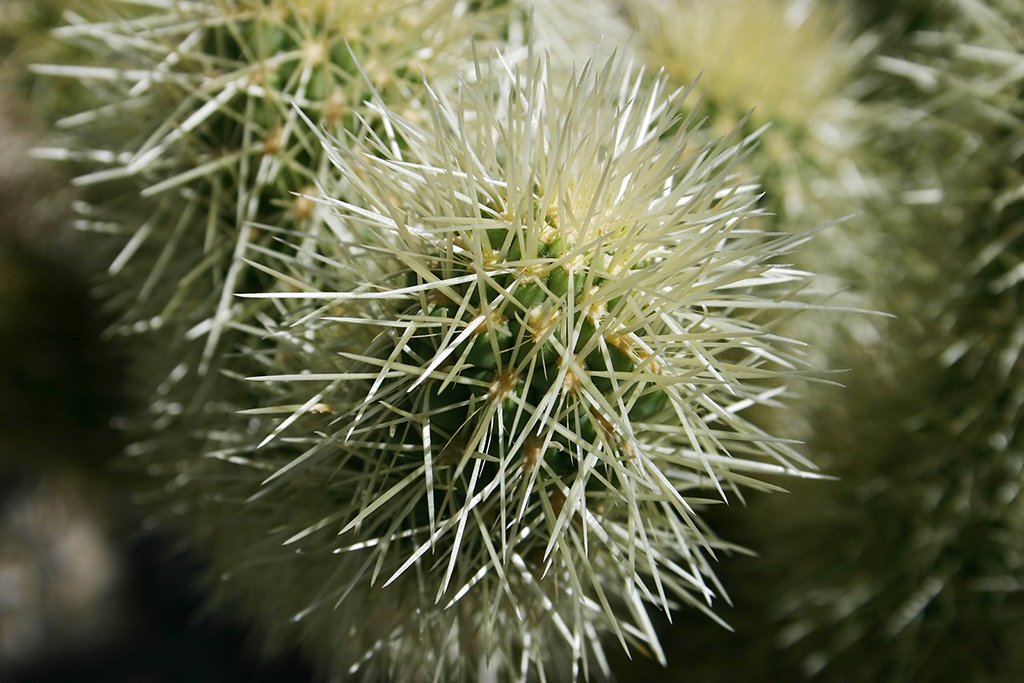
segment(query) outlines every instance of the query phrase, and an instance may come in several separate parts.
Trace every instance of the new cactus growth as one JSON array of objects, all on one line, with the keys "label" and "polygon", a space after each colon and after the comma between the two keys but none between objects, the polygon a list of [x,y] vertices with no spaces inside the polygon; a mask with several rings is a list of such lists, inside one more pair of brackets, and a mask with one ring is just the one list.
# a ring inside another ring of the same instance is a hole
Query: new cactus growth
[{"label": "new cactus growth", "polygon": [[676,84],[685,84],[700,76],[705,106],[714,114],[713,124],[720,135],[748,115],[748,133],[763,125],[771,125],[764,135],[764,152],[752,160],[752,168],[768,191],[766,200],[784,225],[792,225],[795,218],[811,225],[836,218],[833,205],[821,212],[821,201],[812,185],[835,175],[838,166],[851,165],[849,119],[856,111],[848,95],[851,73],[857,68],[870,41],[850,41],[846,7],[817,1],[795,2],[788,0],[628,0],[623,4],[636,30],[639,47],[652,68],[664,68]]}]

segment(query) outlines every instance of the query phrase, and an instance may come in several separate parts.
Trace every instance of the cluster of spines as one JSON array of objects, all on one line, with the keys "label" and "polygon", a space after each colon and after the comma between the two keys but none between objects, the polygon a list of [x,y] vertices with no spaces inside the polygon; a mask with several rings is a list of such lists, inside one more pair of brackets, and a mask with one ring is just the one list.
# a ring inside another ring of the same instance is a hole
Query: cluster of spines
[{"label": "cluster of spines", "polygon": [[[314,265],[280,253],[262,268],[298,291],[254,292],[244,297],[274,301],[279,313],[247,348],[271,373],[252,379],[267,386],[267,400],[247,414],[269,418],[259,449],[238,461],[260,463],[261,505],[320,486],[319,502],[306,494],[301,511],[280,500],[282,553],[340,553],[353,569],[318,589],[346,601],[356,580],[450,610],[422,614],[466,652],[475,652],[507,622],[542,620],[545,626],[490,645],[502,648],[500,661],[542,666],[552,652],[570,652],[574,668],[604,659],[598,636],[607,632],[659,654],[640,596],[668,610],[678,598],[706,610],[712,596],[721,593],[705,556],[718,542],[693,511],[710,490],[720,499],[770,473],[800,474],[807,464],[783,441],[772,439],[739,414],[752,404],[775,405],[785,375],[801,367],[793,345],[770,330],[787,311],[797,310],[806,275],[773,262],[799,242],[747,226],[756,197],[730,174],[751,144],[720,141],[683,156],[692,128],[676,119],[685,91],[664,94],[664,81],[649,83],[617,61],[587,72],[561,94],[537,61],[525,75],[487,68],[489,82],[464,84],[454,105],[430,98],[431,128],[421,129],[383,107],[377,109],[393,133],[364,148],[335,147],[335,161],[353,200],[326,200],[342,215],[328,219],[337,241],[322,240]],[[311,599],[297,610],[311,624],[338,616],[318,614]],[[473,658],[446,664],[461,677],[478,663]],[[560,646],[535,640],[550,629]]]}]

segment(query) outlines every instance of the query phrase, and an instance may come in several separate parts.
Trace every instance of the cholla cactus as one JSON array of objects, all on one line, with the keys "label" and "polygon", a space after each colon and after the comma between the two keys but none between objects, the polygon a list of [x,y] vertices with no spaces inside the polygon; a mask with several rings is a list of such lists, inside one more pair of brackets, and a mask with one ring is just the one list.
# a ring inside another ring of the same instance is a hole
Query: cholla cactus
[{"label": "cholla cactus", "polygon": [[174,338],[202,339],[202,359],[190,363],[189,373],[207,374],[227,329],[253,313],[241,310],[232,295],[254,275],[239,257],[251,245],[246,223],[257,222],[303,230],[314,240],[323,223],[306,198],[329,165],[316,139],[300,122],[300,110],[338,136],[366,113],[361,104],[373,92],[413,117],[423,73],[449,75],[478,22],[455,0],[432,0],[414,5],[397,0],[370,3],[359,0],[218,0],[214,2],[107,0],[90,10],[96,19],[78,19],[55,33],[91,53],[92,63],[36,66],[37,73],[67,78],[87,87],[89,103],[57,122],[66,143],[37,151],[38,156],[78,161],[92,166],[74,181],[86,191],[79,202],[82,228],[126,235],[110,266],[114,303],[124,311],[122,334],[159,328]]},{"label": "cholla cactus", "polygon": [[[835,175],[842,163],[849,165],[850,133],[844,125],[854,106],[847,93],[850,76],[870,47],[870,40],[851,41],[849,19],[838,6],[815,1],[760,0],[627,0],[624,4],[637,31],[637,41],[652,67],[664,68],[676,83],[687,84],[700,75],[700,87],[719,133],[724,133],[749,114],[748,130],[771,123],[765,138],[765,153],[757,156],[753,167],[767,189],[771,208],[790,222],[822,202],[808,185]],[[813,222],[821,213],[812,213]]]},{"label": "cholla cactus", "polygon": [[828,470],[843,477],[828,499],[802,490],[806,508],[777,509],[760,517],[781,528],[759,534],[790,558],[804,557],[784,587],[779,611],[787,625],[781,637],[818,681],[1016,681],[1021,671],[1021,586],[1024,582],[1024,502],[1020,436],[1022,421],[1020,226],[1022,187],[1017,169],[1024,131],[1019,119],[1024,7],[1020,2],[946,3],[942,10],[956,10],[954,23],[935,25],[906,37],[899,53],[877,61],[875,118],[864,124],[876,132],[874,147],[890,193],[878,199],[890,243],[873,259],[888,267],[887,278],[873,282],[879,300],[904,321],[892,325],[893,346],[882,363],[864,360],[845,402],[821,402],[814,444]]},{"label": "cholla cactus", "polygon": [[414,6],[339,2],[123,0],[131,18],[77,20],[60,33],[94,53],[97,64],[38,67],[37,72],[81,80],[99,103],[58,122],[70,141],[39,153],[86,164],[82,227],[130,234],[110,266],[124,333],[151,331],[165,373],[145,386],[151,441],[134,444],[126,461],[158,482],[142,499],[159,517],[173,518],[208,551],[226,592],[262,620],[271,642],[303,641],[329,669],[404,681],[469,679],[486,670],[503,679],[589,675],[592,666],[607,672],[603,636],[664,659],[646,610],[649,603],[667,611],[683,602],[707,611],[721,593],[708,559],[727,548],[696,514],[700,504],[738,498],[740,487],[769,488],[765,475],[807,476],[808,465],[784,440],[773,438],[742,416],[752,406],[775,407],[804,363],[776,326],[807,303],[797,300],[808,276],[784,264],[801,240],[759,228],[754,187],[740,184],[736,172],[757,137],[694,144],[692,121],[681,113],[688,90],[670,91],[614,59],[565,86],[550,76],[546,62],[471,66],[470,85],[426,88],[419,75],[451,70],[456,44],[475,24],[461,3],[439,0]]},{"label": "cholla cactus", "polygon": [[793,343],[772,332],[780,318],[804,305],[794,300],[806,276],[776,262],[800,241],[749,227],[756,195],[733,174],[753,141],[688,147],[693,127],[677,117],[688,91],[666,92],[663,79],[648,83],[621,60],[590,67],[564,90],[550,81],[543,62],[531,61],[522,72],[493,65],[451,97],[430,95],[430,128],[421,128],[377,102],[385,135],[368,134],[366,146],[330,143],[341,178],[326,191],[334,238],[304,249],[295,233],[296,255],[248,253],[280,281],[278,289],[242,295],[276,304],[245,350],[268,370],[250,381],[265,387],[265,399],[247,411],[248,428],[211,434],[220,447],[206,458],[179,457],[169,499],[212,551],[228,595],[245,596],[244,607],[262,615],[279,638],[307,640],[340,671],[386,672],[397,680],[469,680],[488,668],[502,680],[572,676],[605,667],[603,634],[663,659],[644,602],[669,610],[681,601],[707,611],[720,590],[708,561],[715,549],[728,548],[707,529],[694,509],[708,498],[725,500],[769,474],[805,475],[807,464],[786,442],[768,436],[741,415],[748,406],[775,404],[800,362]]},{"label": "cholla cactus", "polygon": [[614,0],[514,0],[517,4],[528,10],[528,33],[536,44],[544,45],[550,56],[551,65],[557,69],[579,67],[602,45],[611,46],[618,50],[628,50],[632,31],[623,14],[620,4]]},{"label": "cholla cactus", "polygon": [[[699,77],[697,87],[720,135],[744,118],[747,134],[761,127],[763,153],[750,157],[746,169],[766,190],[761,202],[769,229],[800,231],[842,219],[795,257],[794,264],[820,274],[818,287],[833,292],[834,302],[863,310],[881,310],[881,304],[870,296],[863,280],[874,275],[872,258],[883,239],[865,211],[865,202],[877,189],[877,180],[861,144],[863,132],[858,123],[874,114],[863,100],[854,76],[867,65],[879,41],[872,33],[856,33],[849,6],[818,0],[627,0],[624,5],[637,31],[636,43],[651,68],[664,68],[672,82],[683,85]],[[811,342],[816,352],[826,355],[853,338],[857,344],[878,341],[877,318],[860,316],[805,316],[787,331]],[[833,364],[821,358],[816,364]]]},{"label": "cholla cactus", "polygon": [[710,2],[699,0],[632,0],[627,4],[643,45],[652,60],[659,60],[676,80],[688,82],[703,72],[708,76],[701,81],[708,99],[725,120],[737,121],[753,110],[753,120],[759,123],[774,122],[803,129],[804,134],[823,110],[832,107],[846,83],[853,57],[840,38],[842,13],[816,2],[733,0]]}]

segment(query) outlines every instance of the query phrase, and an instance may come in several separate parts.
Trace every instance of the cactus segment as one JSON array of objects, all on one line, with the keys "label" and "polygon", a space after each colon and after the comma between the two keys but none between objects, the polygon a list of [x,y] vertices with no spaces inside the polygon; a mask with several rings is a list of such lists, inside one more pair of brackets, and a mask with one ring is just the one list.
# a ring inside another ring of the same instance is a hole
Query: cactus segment
[{"label": "cactus segment", "polygon": [[[764,153],[751,158],[752,169],[766,190],[765,201],[777,224],[792,227],[796,220],[808,227],[859,211],[861,206],[850,202],[846,195],[859,191],[848,182],[844,187],[835,178],[865,163],[856,155],[853,122],[860,115],[850,86],[851,74],[863,66],[874,42],[868,35],[857,41],[850,38],[852,13],[846,5],[821,2],[788,2],[784,0],[625,0],[624,8],[637,32],[638,42],[651,68],[664,68],[676,84],[686,84],[699,76],[716,134],[724,134],[740,120],[746,120],[746,133],[769,125],[763,136]],[[813,268],[822,270],[817,252],[811,250]],[[833,257],[831,265],[842,264],[841,257]]]},{"label": "cactus segment", "polygon": [[414,118],[424,73],[448,74],[476,28],[482,25],[454,0],[432,0],[414,5],[398,0],[368,3],[349,0],[218,0],[213,2],[106,0],[92,10],[96,18],[59,28],[57,35],[90,51],[103,66],[40,65],[38,73],[104,84],[93,88],[94,107],[71,113],[59,122],[67,144],[37,151],[40,156],[83,162],[80,227],[127,235],[111,266],[113,301],[123,312],[120,334],[164,328],[203,346],[196,370],[203,375],[220,359],[221,340],[234,326],[252,319],[254,309],[239,307],[234,292],[273,283],[238,257],[251,247],[274,250],[276,234],[245,229],[248,224],[272,225],[282,230],[304,232],[307,246],[323,231],[323,223],[308,198],[324,182],[330,166],[315,135],[301,121],[304,114],[340,138],[374,116],[362,103],[374,95]]},{"label": "cactus segment", "polygon": [[[713,548],[725,548],[694,509],[709,491],[718,499],[768,473],[807,476],[808,465],[787,443],[766,434],[739,414],[747,405],[772,404],[802,363],[795,343],[771,331],[779,318],[807,306],[796,298],[808,276],[780,263],[796,239],[748,227],[756,188],[739,184],[734,168],[751,149],[752,139],[692,146],[693,118],[679,115],[688,90],[667,93],[663,79],[647,82],[623,59],[588,65],[566,89],[552,83],[540,59],[519,70],[479,65],[480,80],[463,84],[454,96],[428,98],[431,127],[419,127],[378,102],[375,107],[390,134],[355,150],[324,137],[349,198],[322,197],[336,242],[323,241],[318,267],[290,258],[275,272],[291,291],[252,292],[242,297],[272,301],[278,310],[246,347],[270,372],[250,379],[268,393],[248,414],[264,416],[262,446],[249,457],[263,463],[253,496],[265,507],[300,495],[301,514],[284,502],[276,528],[286,551],[330,559],[350,589],[332,578],[310,590],[351,601],[351,587],[403,603],[414,630],[457,645],[453,655],[416,648],[399,627],[355,635],[338,656],[345,667],[404,666],[398,653],[416,650],[416,661],[459,680],[487,665],[509,680],[543,669],[573,677],[604,659],[602,633],[664,658],[642,602],[668,610],[679,600],[706,611],[719,591],[709,561]],[[293,596],[308,638],[348,626],[342,610],[320,612],[312,594]],[[220,477],[246,475],[229,467]]]},{"label": "cactus segment", "polygon": [[[941,680],[1016,681],[1024,664],[1021,651],[1024,572],[1024,463],[1022,459],[1022,277],[1020,141],[1024,135],[1024,73],[1018,67],[1024,54],[1024,3],[999,1],[982,3],[928,3],[924,22],[895,45],[868,76],[877,115],[861,122],[883,182],[871,203],[883,247],[857,257],[876,302],[898,316],[885,331],[887,345],[847,353],[861,365],[841,400],[812,411],[815,438],[809,445],[841,480],[830,492],[800,491],[801,505],[772,508],[752,532],[778,546],[802,568],[778,584],[778,614],[786,613],[781,638],[803,670],[819,681]],[[834,562],[836,556],[857,558],[857,562]]]}]

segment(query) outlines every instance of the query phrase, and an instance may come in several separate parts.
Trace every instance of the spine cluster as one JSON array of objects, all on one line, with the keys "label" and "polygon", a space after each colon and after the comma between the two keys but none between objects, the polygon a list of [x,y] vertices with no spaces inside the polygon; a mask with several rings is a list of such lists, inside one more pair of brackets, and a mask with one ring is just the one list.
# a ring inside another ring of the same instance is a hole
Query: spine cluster
[{"label": "spine cluster", "polygon": [[[784,390],[779,380],[802,366],[794,343],[765,330],[794,308],[807,276],[775,262],[797,242],[747,225],[756,197],[732,173],[751,143],[725,140],[685,153],[692,131],[678,116],[686,91],[667,92],[661,79],[650,84],[621,60],[595,63],[559,93],[539,60],[508,73],[487,64],[488,77],[460,85],[452,102],[428,98],[433,129],[419,128],[385,108],[379,111],[394,135],[364,149],[327,141],[350,200],[324,198],[336,240],[323,242],[314,263],[276,256],[279,291],[247,293],[242,297],[277,302],[279,312],[248,347],[273,372],[249,379],[266,385],[269,403],[246,414],[282,416],[268,424],[263,444],[248,457],[262,466],[251,484],[267,479],[260,501],[280,501],[281,553],[310,552],[353,567],[320,589],[343,604],[351,587],[415,596],[406,609],[437,604],[432,631],[460,645],[450,671],[466,671],[466,652],[486,652],[500,668],[526,676],[558,650],[569,654],[572,667],[604,666],[602,633],[663,658],[643,602],[667,609],[678,599],[707,611],[719,590],[707,558],[722,545],[694,511],[706,495],[722,500],[770,473],[799,475],[807,465],[789,444],[772,438],[739,414],[746,405],[771,404]],[[403,623],[398,631],[378,634],[360,647],[408,648]],[[439,656],[416,649],[416,667]],[[542,622],[544,639],[519,625]],[[301,511],[286,501],[304,490]]]}]

